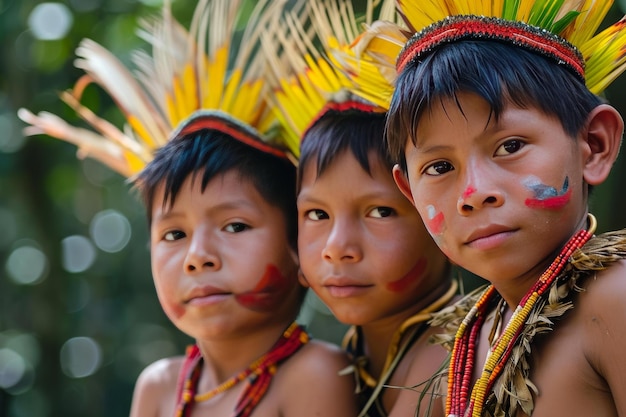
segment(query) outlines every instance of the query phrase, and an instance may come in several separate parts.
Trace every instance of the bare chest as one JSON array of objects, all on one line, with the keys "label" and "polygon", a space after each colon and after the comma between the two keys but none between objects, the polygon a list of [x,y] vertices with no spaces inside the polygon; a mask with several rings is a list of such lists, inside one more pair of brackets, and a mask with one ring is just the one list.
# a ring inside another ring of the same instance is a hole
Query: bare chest
[{"label": "bare chest", "polygon": [[[586,416],[617,416],[609,390],[603,378],[597,373],[589,359],[589,340],[584,330],[587,317],[577,309],[573,309],[555,323],[553,330],[536,336],[530,344],[530,353],[527,358],[530,367],[529,378],[536,391],[532,393],[534,405],[533,417]],[[474,382],[481,372],[490,347],[490,334],[493,334],[493,316],[486,321],[481,333],[474,372]],[[518,412],[517,416],[525,416],[523,412]]]}]

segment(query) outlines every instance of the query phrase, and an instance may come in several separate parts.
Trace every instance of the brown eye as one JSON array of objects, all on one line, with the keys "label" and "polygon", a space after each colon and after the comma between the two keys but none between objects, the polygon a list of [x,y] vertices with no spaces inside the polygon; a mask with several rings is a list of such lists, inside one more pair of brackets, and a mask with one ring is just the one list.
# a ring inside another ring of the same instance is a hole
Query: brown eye
[{"label": "brown eye", "polygon": [[427,167],[425,171],[424,171],[426,175],[436,176],[444,174],[455,169],[449,162],[445,161],[438,161]]},{"label": "brown eye", "polygon": [[503,156],[512,154],[518,152],[525,144],[520,140],[515,139],[507,141],[500,146],[496,151],[495,156]]},{"label": "brown eye", "polygon": [[313,209],[305,213],[305,216],[310,220],[317,221],[329,218],[328,214],[322,210],[318,209]]},{"label": "brown eye", "polygon": [[246,230],[250,228],[249,226],[243,223],[237,222],[229,224],[223,229],[226,231],[232,233],[239,233]]},{"label": "brown eye", "polygon": [[369,214],[371,217],[378,218],[383,218],[392,216],[395,212],[395,210],[389,207],[377,207],[373,209],[372,209]]}]

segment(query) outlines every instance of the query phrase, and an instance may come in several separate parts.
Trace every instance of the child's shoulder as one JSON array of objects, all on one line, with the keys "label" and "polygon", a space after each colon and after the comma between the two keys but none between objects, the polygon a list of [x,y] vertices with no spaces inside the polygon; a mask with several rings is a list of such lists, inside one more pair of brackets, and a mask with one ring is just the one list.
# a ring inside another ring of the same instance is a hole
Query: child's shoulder
[{"label": "child's shoulder", "polygon": [[281,392],[283,415],[304,416],[356,416],[357,412],[356,398],[354,394],[354,380],[352,374],[340,375],[341,371],[350,365],[347,355],[338,346],[319,340],[311,340],[279,367],[280,371],[275,381],[277,392]]},{"label": "child's shoulder", "polygon": [[303,346],[300,351],[285,363],[285,371],[293,375],[293,379],[302,377],[301,372],[305,372],[309,377],[314,378],[324,379],[337,376],[337,371],[349,366],[349,360],[347,355],[339,346],[320,340],[313,339]]},{"label": "child's shoulder", "polygon": [[172,385],[176,386],[181,367],[185,359],[183,356],[176,356],[160,359],[146,366],[140,374],[137,381],[149,385],[157,386]]},{"label": "child's shoulder", "polygon": [[176,399],[176,392],[180,370],[185,359],[182,355],[158,360],[146,366],[137,378],[133,395],[131,410],[131,417],[163,415],[163,410],[169,410],[174,411]]}]

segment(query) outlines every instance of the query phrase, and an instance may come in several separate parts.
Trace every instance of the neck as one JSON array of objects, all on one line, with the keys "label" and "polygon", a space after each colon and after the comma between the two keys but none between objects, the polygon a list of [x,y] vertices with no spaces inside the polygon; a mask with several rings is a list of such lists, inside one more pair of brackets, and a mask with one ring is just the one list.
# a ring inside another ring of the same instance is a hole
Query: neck
[{"label": "neck", "polygon": [[569,236],[564,239],[559,246],[550,253],[542,260],[531,269],[522,275],[512,279],[504,279],[500,281],[493,281],[492,283],[498,293],[505,301],[510,310],[514,310],[541,277],[546,270],[552,263],[570,239],[580,231],[585,230],[589,227],[587,223],[588,216],[586,212],[583,217],[575,226],[571,231]]},{"label": "neck", "polygon": [[204,367],[200,384],[199,392],[203,392],[223,382],[235,374],[248,367],[256,360],[269,351],[280,338],[285,330],[293,321],[282,320],[262,327],[257,331],[246,331],[243,336],[216,340],[196,340],[204,361]]},{"label": "neck", "polygon": [[[428,296],[416,301],[413,307],[393,316],[389,316],[377,321],[361,326],[361,330],[363,338],[364,353],[367,357],[369,362],[369,370],[374,378],[378,379],[384,370],[391,344],[402,343],[403,337],[399,333],[403,331],[405,326],[409,323],[411,318],[421,313],[432,312],[433,309],[438,310],[450,301],[451,297],[447,297],[452,284],[451,280],[447,279],[437,284],[437,286],[424,292]],[[430,318],[424,313],[423,322]],[[441,299],[446,295],[446,299]]]}]

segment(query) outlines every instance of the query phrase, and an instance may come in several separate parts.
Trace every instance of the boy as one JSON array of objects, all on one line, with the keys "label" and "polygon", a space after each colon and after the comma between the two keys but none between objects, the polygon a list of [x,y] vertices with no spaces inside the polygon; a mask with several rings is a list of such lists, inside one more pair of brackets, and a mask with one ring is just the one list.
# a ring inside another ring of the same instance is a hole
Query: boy
[{"label": "boy", "polygon": [[[475,9],[471,15],[449,17],[417,33],[407,44],[396,62],[399,74],[389,113],[387,136],[391,154],[401,162],[393,168],[397,185],[418,209],[431,235],[450,260],[491,282],[486,290],[455,308],[470,310],[454,336],[445,413],[450,416],[504,415],[509,416],[626,416],[626,360],[622,352],[626,343],[624,297],[626,293],[626,232],[620,231],[594,237],[595,219],[587,210],[590,187],[604,182],[618,153],[624,124],[615,108],[605,104],[589,90],[600,92],[621,70],[624,43],[623,21],[587,42],[611,4],[598,2],[570,12],[551,1],[536,5],[527,22],[474,15],[490,15]],[[563,30],[560,37],[536,26]],[[583,53],[561,36],[576,40]],[[508,10],[507,16],[516,16],[517,10]],[[614,57],[603,55],[615,51]]]},{"label": "boy", "polygon": [[[133,180],[144,201],[149,222],[153,277],[159,300],[168,317],[178,328],[196,340],[185,356],[163,359],[146,367],[137,380],[130,413],[132,417],[219,415],[243,417],[248,416],[351,416],[357,414],[353,380],[337,373],[348,365],[346,354],[331,344],[313,341],[295,320],[306,290],[298,282],[296,248],[295,168],[289,155],[281,146],[269,143],[275,122],[267,110],[267,91],[261,78],[265,60],[258,53],[258,35],[276,16],[281,2],[257,2],[248,22],[236,22],[243,5],[239,1],[216,0],[199,2],[194,15],[191,34],[172,18],[167,1],[161,19],[150,20],[146,29],[153,46],[153,57],[143,53],[138,60],[138,82],[112,54],[91,40],[80,43],[78,65],[88,73],[63,98],[102,135],[83,129],[77,129],[48,114],[35,115],[21,110],[20,116],[37,128],[30,133],[44,132],[79,145],[83,155],[95,157]],[[79,101],[86,82],[95,81],[108,91],[127,117],[128,125],[123,132],[82,106]],[[233,55],[233,40],[241,37],[240,49]],[[238,24],[247,24],[243,35],[236,31]]]},{"label": "boy", "polygon": [[[358,90],[350,80],[352,69],[373,69],[364,57],[358,57],[348,49],[358,25],[347,16],[355,16],[349,3],[341,1],[309,2],[315,38],[307,38],[312,34],[294,30],[305,17],[294,18],[279,26],[292,28],[282,39],[281,49],[269,41],[264,44],[276,57],[271,59],[276,75],[274,84],[278,115],[297,142],[301,142],[298,174],[299,252],[303,283],[311,288],[341,323],[353,325],[344,338],[344,346],[352,356],[353,364],[344,373],[353,373],[357,382],[357,392],[361,406],[360,416],[413,416],[418,407],[420,416],[442,416],[443,405],[439,397],[434,395],[446,353],[441,347],[428,344],[429,336],[437,332],[426,325],[432,313],[446,305],[454,296],[457,286],[451,279],[449,264],[428,235],[418,214],[396,187],[391,174],[392,164],[384,144],[385,113],[383,108],[353,97]],[[385,1],[379,17],[394,21],[395,12]],[[302,46],[324,44],[324,52]],[[378,102],[386,103],[382,90]]]},{"label": "boy", "polygon": [[256,149],[222,132],[202,127],[213,117],[198,115],[184,127],[184,134],[176,136],[156,153],[155,157],[138,176],[135,182],[147,207],[150,226],[153,277],[159,299],[167,315],[178,328],[196,339],[196,345],[186,358],[167,358],[150,365],[138,378],[130,416],[171,416],[178,402],[177,415],[200,415],[319,416],[355,415],[356,409],[351,397],[353,385],[349,379],[336,374],[347,363],[340,351],[320,342],[309,342],[306,333],[295,322],[304,293],[297,280],[295,197],[295,168],[288,160]]},{"label": "boy", "polygon": [[385,115],[372,106],[358,102],[345,102],[333,108],[332,104],[303,136],[299,169],[298,198],[299,234],[298,243],[303,283],[311,287],[339,321],[353,326],[346,336],[344,345],[353,356],[353,370],[359,386],[363,416],[403,416],[415,414],[437,416],[443,415],[443,404],[435,394],[439,371],[446,357],[446,351],[428,341],[437,330],[428,326],[427,321],[453,298],[457,286],[452,282],[448,262],[427,233],[418,214],[395,186],[391,173],[392,166],[383,141]]}]

